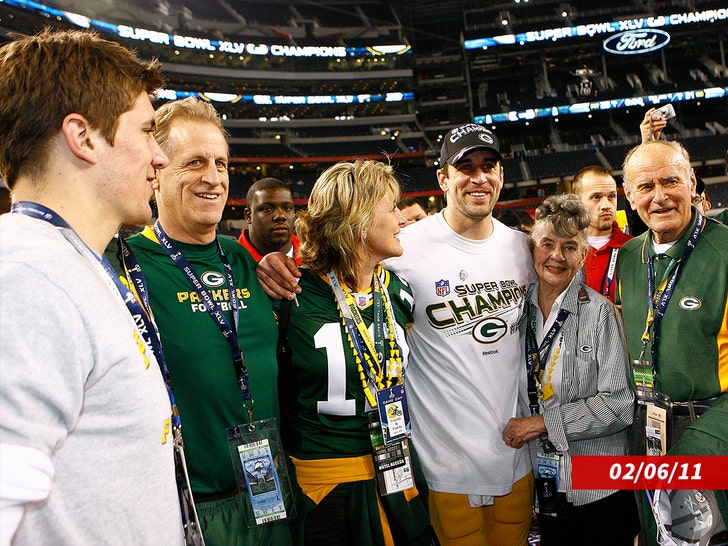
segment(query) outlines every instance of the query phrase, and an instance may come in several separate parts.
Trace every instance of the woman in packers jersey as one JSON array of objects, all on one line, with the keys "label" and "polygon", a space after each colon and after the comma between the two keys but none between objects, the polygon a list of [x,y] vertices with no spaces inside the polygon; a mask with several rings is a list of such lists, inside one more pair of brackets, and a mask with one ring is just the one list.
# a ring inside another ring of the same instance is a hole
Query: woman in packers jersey
[{"label": "woman in packers jersey", "polygon": [[302,276],[300,282],[303,289],[291,311],[288,339],[291,349],[291,364],[280,369],[283,444],[292,459],[301,493],[297,499],[298,516],[292,521],[294,538],[299,544],[316,545],[376,546],[394,544],[431,544],[434,536],[418,479],[419,465],[407,437],[409,426],[403,387],[408,350],[403,332],[412,319],[412,296],[409,287],[395,275],[378,265],[382,260],[403,253],[398,238],[402,218],[397,206],[400,188],[391,166],[378,161],[341,162],[324,171],[312,189],[307,210],[299,216],[296,225],[301,241]]}]

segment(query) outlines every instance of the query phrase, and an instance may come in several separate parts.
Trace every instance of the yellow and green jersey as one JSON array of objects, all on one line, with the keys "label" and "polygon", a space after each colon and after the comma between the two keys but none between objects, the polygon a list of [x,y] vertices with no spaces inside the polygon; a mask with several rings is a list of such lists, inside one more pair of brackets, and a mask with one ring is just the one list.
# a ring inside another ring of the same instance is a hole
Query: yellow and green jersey
[{"label": "yellow and green jersey", "polygon": [[[292,305],[288,338],[292,352],[292,368],[281,371],[281,379],[286,391],[282,404],[283,412],[283,440],[285,448],[295,457],[302,459],[349,457],[371,454],[372,450],[362,383],[352,348],[341,318],[334,294],[327,281],[303,267],[303,277],[299,280],[303,291],[298,296],[299,307]],[[397,337],[405,364],[408,353],[404,331],[412,321],[412,294],[408,286],[393,273],[382,269],[380,277],[387,291],[395,317]],[[371,333],[374,317],[371,291],[354,294],[362,319]]]}]

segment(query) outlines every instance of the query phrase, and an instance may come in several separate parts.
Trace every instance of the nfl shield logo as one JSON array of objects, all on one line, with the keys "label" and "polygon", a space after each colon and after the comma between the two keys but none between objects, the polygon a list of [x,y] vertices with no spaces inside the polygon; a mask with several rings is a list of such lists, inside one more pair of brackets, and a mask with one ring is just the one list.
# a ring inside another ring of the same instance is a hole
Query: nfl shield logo
[{"label": "nfl shield logo", "polygon": [[441,280],[435,282],[436,294],[441,297],[447,296],[450,292],[449,280]]}]

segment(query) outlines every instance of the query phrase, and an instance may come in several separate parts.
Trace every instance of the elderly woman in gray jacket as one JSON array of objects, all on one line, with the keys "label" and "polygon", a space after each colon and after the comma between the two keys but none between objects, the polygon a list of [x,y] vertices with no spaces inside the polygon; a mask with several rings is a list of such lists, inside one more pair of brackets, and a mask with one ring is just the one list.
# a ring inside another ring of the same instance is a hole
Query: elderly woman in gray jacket
[{"label": "elderly woman in gray jacket", "polygon": [[627,455],[627,428],[632,423],[634,398],[628,377],[628,361],[621,319],[616,309],[609,301],[581,282],[579,273],[588,250],[586,230],[590,222],[589,212],[576,195],[561,195],[547,198],[536,210],[536,221],[531,234],[531,245],[538,281],[532,285],[526,298],[521,328],[526,350],[525,374],[528,386],[528,417],[510,419],[503,433],[503,442],[517,450],[527,444],[531,451],[536,479],[536,496],[542,546],[594,545],[631,546],[639,530],[639,522],[633,491],[572,490],[571,457],[586,455]]}]

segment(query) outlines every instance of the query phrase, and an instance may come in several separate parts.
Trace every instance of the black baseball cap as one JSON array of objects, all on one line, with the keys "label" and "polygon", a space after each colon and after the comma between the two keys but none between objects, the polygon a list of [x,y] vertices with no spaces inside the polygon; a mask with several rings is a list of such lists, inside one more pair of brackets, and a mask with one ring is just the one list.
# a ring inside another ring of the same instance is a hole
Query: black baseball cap
[{"label": "black baseball cap", "polygon": [[495,153],[500,161],[502,158],[498,139],[494,133],[485,127],[481,125],[470,123],[451,129],[444,138],[441,150],[439,163],[441,167],[447,164],[455,164],[467,154],[477,149],[486,149]]}]

